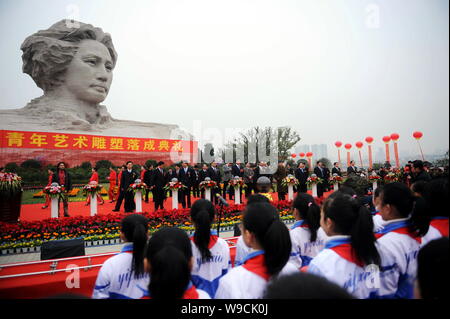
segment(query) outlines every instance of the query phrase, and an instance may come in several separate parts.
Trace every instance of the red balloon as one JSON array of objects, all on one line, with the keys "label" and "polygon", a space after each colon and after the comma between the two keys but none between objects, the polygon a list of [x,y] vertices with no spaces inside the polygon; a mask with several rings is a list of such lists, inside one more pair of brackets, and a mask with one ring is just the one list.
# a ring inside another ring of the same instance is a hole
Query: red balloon
[{"label": "red balloon", "polygon": [[420,139],[423,135],[423,133],[419,131],[417,131],[413,133],[413,137],[416,139]]},{"label": "red balloon", "polygon": [[371,136],[367,137],[366,137],[365,141],[370,144],[371,143],[372,143],[374,139],[372,138],[374,137],[369,137]]},{"label": "red balloon", "polygon": [[393,141],[397,141],[399,138],[399,134],[395,133],[394,133],[390,135],[390,137]]},{"label": "red balloon", "polygon": [[352,145],[348,143],[347,145],[346,143],[344,147],[348,150],[350,150],[352,146]]},{"label": "red balloon", "polygon": [[391,137],[389,136],[385,136],[381,139],[386,143],[389,143],[391,139]]},{"label": "red balloon", "polygon": [[311,152],[307,152],[306,155],[308,157],[312,157],[313,155],[313,153]]},{"label": "red balloon", "polygon": [[305,157],[305,152],[304,154],[303,152],[299,154],[301,158],[302,157]]},{"label": "red balloon", "polygon": [[342,142],[340,141],[336,141],[335,144],[336,148],[337,146],[338,148],[342,146]]},{"label": "red balloon", "polygon": [[291,154],[291,157],[294,158],[298,155],[294,153],[295,154]]},{"label": "red balloon", "polygon": [[355,143],[355,144],[357,148],[362,148],[363,147],[363,143],[359,141]]}]

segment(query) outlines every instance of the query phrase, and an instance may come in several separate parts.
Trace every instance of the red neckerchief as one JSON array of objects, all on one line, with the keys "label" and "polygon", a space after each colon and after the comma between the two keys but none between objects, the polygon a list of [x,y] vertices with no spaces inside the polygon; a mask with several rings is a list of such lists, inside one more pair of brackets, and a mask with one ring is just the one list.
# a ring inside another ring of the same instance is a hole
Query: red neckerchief
[{"label": "red neckerchief", "polygon": [[243,267],[247,270],[261,277],[267,281],[269,280],[270,276],[265,265],[265,259],[264,254],[261,254],[249,259],[244,263]]},{"label": "red neckerchief", "polygon": [[449,235],[449,219],[447,218],[437,218],[432,220],[430,224],[430,225],[437,229],[441,234],[443,236],[448,237]]},{"label": "red neckerchief", "polygon": [[[209,246],[208,244],[208,249],[212,249],[212,248],[217,242],[219,237],[216,235],[211,235],[210,237]],[[192,235],[190,239],[194,242],[194,236]]]},{"label": "red neckerchief", "polygon": [[359,266],[359,267],[363,267],[364,263],[359,260],[355,255],[353,250],[351,244],[347,243],[343,244],[341,244],[331,248],[328,248],[335,252],[341,257],[346,260]]}]

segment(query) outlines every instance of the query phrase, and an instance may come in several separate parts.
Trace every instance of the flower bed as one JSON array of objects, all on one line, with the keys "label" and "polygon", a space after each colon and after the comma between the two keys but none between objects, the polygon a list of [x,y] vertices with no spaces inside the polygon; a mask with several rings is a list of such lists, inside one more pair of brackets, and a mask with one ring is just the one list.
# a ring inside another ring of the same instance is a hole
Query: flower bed
[{"label": "flower bed", "polygon": [[[60,240],[81,238],[90,243],[88,246],[94,244],[115,243],[120,235],[120,221],[129,214],[118,213],[113,214],[89,216],[89,217],[80,216],[29,222],[23,221],[14,224],[10,223],[0,222],[0,252],[13,249],[29,248],[38,247],[44,242],[54,240]],[[190,218],[190,209],[180,209],[176,210],[159,210],[155,212],[141,214],[149,219],[149,229],[151,233],[165,226],[174,227],[178,227],[189,232],[194,230]],[[220,220],[221,228],[224,230],[231,227],[240,222],[241,216],[241,212],[245,209],[245,205],[240,204],[222,208],[216,207]],[[284,220],[294,219],[290,211],[291,202],[287,201],[280,201],[273,204],[280,213],[280,217]],[[216,228],[216,223],[211,227]]]}]

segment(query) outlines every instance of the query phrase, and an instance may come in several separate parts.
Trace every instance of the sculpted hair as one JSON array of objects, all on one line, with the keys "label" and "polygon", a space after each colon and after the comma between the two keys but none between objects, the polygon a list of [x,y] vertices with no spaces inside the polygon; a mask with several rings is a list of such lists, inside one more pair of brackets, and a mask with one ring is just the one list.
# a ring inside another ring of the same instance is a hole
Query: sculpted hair
[{"label": "sculpted hair", "polygon": [[146,253],[146,257],[151,267],[150,276],[149,291],[152,299],[181,299],[190,282],[191,276],[190,261],[192,257],[192,248],[190,240],[186,232],[178,228],[170,228],[166,227],[156,232],[149,240]]},{"label": "sculpted hair", "polygon": [[148,238],[147,234],[148,230],[148,220],[144,216],[136,214],[126,216],[121,223],[121,230],[125,236],[126,240],[133,243],[133,250],[132,269],[134,272],[134,276],[137,277],[141,276],[144,272],[144,267],[143,263],[145,246]]},{"label": "sculpted hair", "polygon": [[271,276],[276,275],[281,271],[288,261],[290,256],[292,246],[288,228],[280,220],[275,207],[267,203],[253,203],[255,204],[248,205],[245,212],[244,211],[243,223],[244,228],[255,235],[256,239],[265,252],[265,262],[268,272]]},{"label": "sculpted hair", "polygon": [[191,218],[195,225],[194,242],[197,247],[200,251],[203,261],[208,261],[212,256],[210,251],[208,247],[210,242],[210,233],[211,225],[214,219],[215,214],[215,210],[214,206],[210,201],[203,199],[199,199],[193,204],[190,212]]},{"label": "sculpted hair", "polygon": [[92,25],[79,22],[71,22],[70,24],[65,20],[61,20],[45,30],[41,30],[25,39],[21,46],[23,66],[23,72],[30,75],[38,87],[44,90],[44,92],[51,90],[64,82],[63,76],[69,64],[78,50],[80,41],[87,39],[95,40],[105,45],[111,56],[114,68],[117,60],[117,53],[113,45],[111,37],[108,33],[104,33],[100,28],[93,27]]}]

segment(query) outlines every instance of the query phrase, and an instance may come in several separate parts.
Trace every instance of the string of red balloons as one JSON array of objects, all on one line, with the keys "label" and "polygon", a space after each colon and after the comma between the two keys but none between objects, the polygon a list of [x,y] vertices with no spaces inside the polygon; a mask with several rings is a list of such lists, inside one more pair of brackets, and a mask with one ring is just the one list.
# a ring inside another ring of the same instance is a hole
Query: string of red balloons
[{"label": "string of red balloons", "polygon": [[[391,162],[390,153],[390,149],[389,144],[392,140],[394,151],[395,161],[396,167],[400,167],[399,155],[398,148],[398,141],[401,136],[397,133],[393,133],[385,136],[381,139],[385,144],[385,149],[386,161],[390,163]],[[374,137],[369,136],[364,139],[368,146],[368,151],[369,169],[373,168],[372,148],[372,144],[374,141]],[[423,162],[425,158],[421,147],[420,140],[423,136],[423,133],[419,131],[415,131],[412,135],[415,140],[416,138]],[[357,141],[355,144],[358,150],[360,162],[361,167],[363,167],[362,155],[361,151],[364,145],[363,141]],[[350,151],[353,145],[347,142],[344,146],[347,151],[347,166],[350,166],[351,156]],[[300,158],[307,157],[311,168],[313,152],[308,152],[305,154],[304,152],[299,153]],[[343,144],[341,141],[337,141],[334,143],[338,152],[338,162],[341,163],[341,156],[340,149]],[[294,153],[290,155],[292,158],[296,158],[297,154]]]}]

